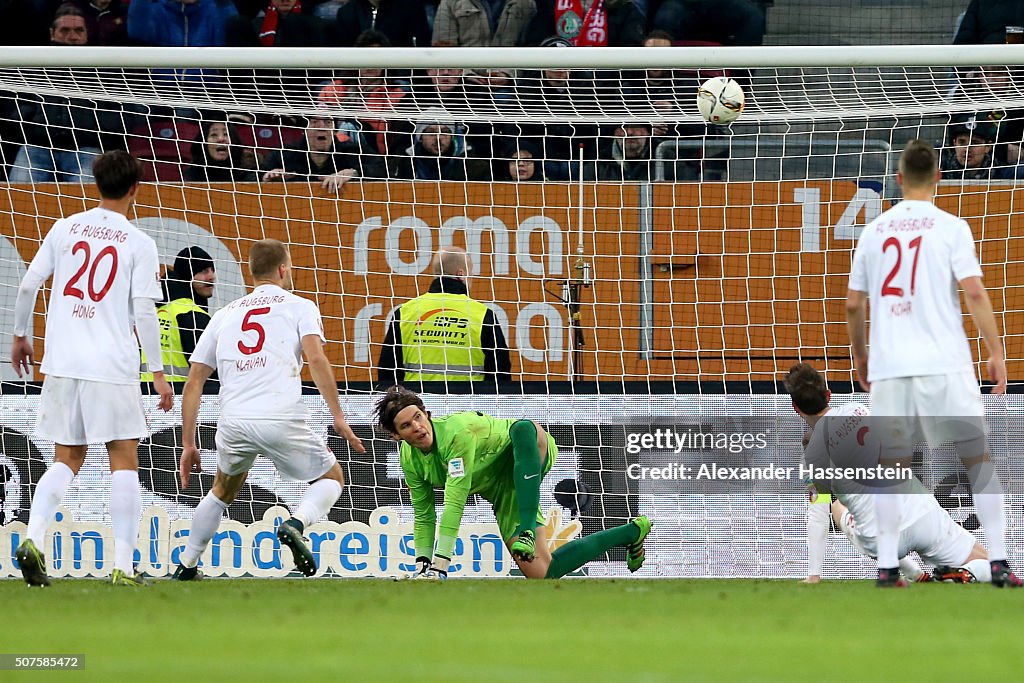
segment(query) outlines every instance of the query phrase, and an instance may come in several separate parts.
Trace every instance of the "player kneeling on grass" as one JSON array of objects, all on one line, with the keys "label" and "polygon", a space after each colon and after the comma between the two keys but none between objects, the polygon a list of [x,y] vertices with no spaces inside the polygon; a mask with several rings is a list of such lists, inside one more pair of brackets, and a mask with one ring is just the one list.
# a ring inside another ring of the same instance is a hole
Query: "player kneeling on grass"
[{"label": "player kneeling on grass", "polygon": [[[646,516],[637,517],[626,524],[578,539],[550,553],[543,515],[539,505],[541,480],[554,464],[558,453],[554,439],[532,420],[498,419],[479,412],[469,411],[433,419],[416,393],[394,385],[376,404],[375,413],[379,426],[400,442],[400,461],[415,512],[414,535],[417,569],[414,579],[446,579],[466,501],[471,494],[478,494],[491,503],[502,537],[524,576],[535,579],[563,577],[614,547],[625,546],[628,552],[627,567],[634,572],[644,564],[644,542],[653,524]],[[436,513],[433,488],[444,488],[444,506],[435,550]]]},{"label": "player kneeling on grass", "polygon": [[283,242],[267,239],[255,243],[250,250],[249,265],[255,288],[251,293],[229,304],[214,315],[192,354],[190,372],[182,395],[183,447],[180,463],[181,488],[187,487],[190,472],[201,467],[196,441],[196,425],[203,386],[216,368],[220,379],[220,417],[216,437],[218,465],[213,487],[195,509],[185,551],[172,579],[193,580],[203,577],[197,570],[198,561],[218,528],[222,516],[237,495],[257,455],[268,457],[285,478],[312,482],[290,519],[283,522],[277,531],[278,540],[292,551],[296,567],[307,577],[317,573],[315,561],[302,536],[305,527],[322,518],[340,497],[344,480],[340,465],[325,443],[310,430],[301,393],[302,355],[307,360],[312,378],[331,413],[335,430],[358,452],[366,451],[346,422],[340,407],[333,371],[322,347],[324,341],[320,311],[312,301],[293,295],[290,254]]},{"label": "player kneeling on grass", "polygon": [[[815,498],[820,491],[830,491],[836,500],[831,505],[831,511],[837,525],[861,553],[873,558],[877,558],[877,530],[874,509],[876,495],[898,495],[902,512],[899,542],[900,571],[917,581],[923,572],[906,555],[914,550],[927,562],[935,566],[935,579],[961,582],[992,581],[987,550],[968,532],[956,523],[918,479],[913,478],[901,493],[868,493],[864,485],[853,480],[839,479],[831,482],[813,481],[810,498]],[[801,363],[791,367],[784,385],[791,396],[794,408],[811,430],[805,452],[805,464],[818,468],[834,467],[836,463],[849,463],[859,461],[858,452],[879,453],[880,445],[871,433],[870,412],[864,404],[850,403],[832,409],[829,405],[831,395],[821,374],[809,364]],[[828,535],[828,516],[824,505],[813,499],[808,514],[808,542],[810,577],[819,577]]]}]

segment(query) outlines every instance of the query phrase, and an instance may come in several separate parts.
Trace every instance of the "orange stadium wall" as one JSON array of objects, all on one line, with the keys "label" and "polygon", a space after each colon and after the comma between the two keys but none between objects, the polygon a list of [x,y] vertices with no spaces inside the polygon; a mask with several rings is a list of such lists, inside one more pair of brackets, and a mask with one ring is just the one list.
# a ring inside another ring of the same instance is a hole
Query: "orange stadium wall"
[{"label": "orange stadium wall", "polygon": [[[799,182],[649,185],[585,184],[581,215],[576,184],[390,183],[348,184],[338,197],[306,184],[236,185],[145,185],[140,193],[135,216],[211,232],[240,263],[251,241],[271,236],[291,243],[297,289],[315,298],[323,311],[329,355],[342,381],[369,382],[389,311],[428,287],[430,256],[442,244],[465,246],[475,257],[471,295],[484,302],[497,302],[513,349],[514,373],[526,380],[561,380],[569,373],[569,332],[565,307],[553,295],[570,276],[580,233],[596,281],[583,295],[582,326],[585,332],[582,373],[585,379],[773,380],[798,357],[823,361],[830,371],[847,372],[849,365],[843,306],[850,261],[859,227],[885,208],[878,191],[849,182]],[[1023,375],[1024,233],[1017,209],[1024,205],[1024,190],[978,186],[943,188],[938,204],[970,221],[1000,322],[1006,332],[1011,378]],[[95,197],[92,190],[72,185],[9,186],[0,193],[1,232],[27,264],[55,219],[87,208]],[[174,253],[160,253],[165,262],[173,261]],[[37,316],[46,310],[40,297]]]}]

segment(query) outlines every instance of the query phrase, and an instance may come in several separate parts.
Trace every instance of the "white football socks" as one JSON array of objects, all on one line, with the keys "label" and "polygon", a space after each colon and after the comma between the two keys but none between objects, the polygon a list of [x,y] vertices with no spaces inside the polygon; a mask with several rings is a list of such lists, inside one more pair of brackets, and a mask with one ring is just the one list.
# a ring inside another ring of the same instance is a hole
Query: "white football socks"
[{"label": "white football socks", "polygon": [[330,479],[322,479],[313,483],[305,493],[292,516],[307,527],[324,517],[341,495],[342,487],[337,481]]},{"label": "white football socks", "polygon": [[964,568],[968,570],[980,583],[990,583],[992,579],[990,561],[983,559],[975,559],[965,564]]},{"label": "white football socks", "polygon": [[911,582],[915,582],[924,574],[924,570],[920,568],[916,562],[907,555],[899,560],[899,568],[904,577],[905,577]]},{"label": "white football socks", "polygon": [[185,550],[180,554],[180,563],[188,569],[197,566],[199,559],[219,527],[223,513],[227,511],[228,505],[215,496],[211,491],[200,502],[195,509]]},{"label": "white football socks", "polygon": [[140,522],[141,504],[141,494],[137,470],[119,470],[111,473],[109,508],[114,535],[114,568],[134,577],[134,554],[137,545]]},{"label": "white football socks", "polygon": [[74,479],[75,473],[65,464],[58,461],[52,464],[42,476],[36,486],[30,510],[30,516],[27,531],[27,536],[36,546],[40,551],[45,553],[44,543],[47,530],[66,491]]},{"label": "white football socks", "polygon": [[877,540],[878,568],[883,569],[889,569],[896,568],[899,564],[898,550],[902,511],[902,499],[897,493],[878,493],[874,495],[875,501],[875,515],[877,530]]},{"label": "white football socks", "polygon": [[1006,527],[1004,511],[1004,494],[998,475],[991,460],[985,460],[969,468],[968,473],[972,488],[972,494],[977,516],[985,530],[986,544],[991,560],[1006,560]]}]

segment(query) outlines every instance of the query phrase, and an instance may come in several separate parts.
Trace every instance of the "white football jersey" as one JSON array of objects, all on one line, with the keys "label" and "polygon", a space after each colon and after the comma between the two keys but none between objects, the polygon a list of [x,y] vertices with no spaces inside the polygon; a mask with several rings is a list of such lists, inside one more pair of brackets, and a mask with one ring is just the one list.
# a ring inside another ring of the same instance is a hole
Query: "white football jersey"
[{"label": "white football jersey", "polygon": [[148,298],[158,302],[162,297],[157,249],[154,240],[134,226],[121,214],[101,208],[95,208],[57,221],[45,237],[28,269],[45,278],[53,277],[46,318],[45,347],[41,368],[42,374],[119,384],[138,384],[140,380],[140,353],[134,327],[132,298]]},{"label": "white football jersey", "polygon": [[850,274],[849,289],[868,293],[870,304],[870,330],[869,381],[903,377],[944,374],[973,370],[971,350],[964,330],[957,283],[968,277],[982,275],[971,231],[967,223],[926,201],[903,201],[882,214],[865,228],[857,245]]},{"label": "white football jersey", "polygon": [[307,411],[301,397],[302,337],[314,334],[324,341],[321,317],[316,304],[274,285],[261,285],[251,293],[230,303],[215,314],[198,342],[190,360],[218,369],[220,384],[220,419],[279,419],[306,418]]},{"label": "white football jersey", "polygon": [[[804,455],[806,464],[816,467],[872,466],[877,463],[877,454],[880,450],[880,443],[873,433],[868,406],[860,403],[850,403],[828,409],[824,419],[818,420]],[[861,532],[868,537],[876,535],[874,495],[862,484],[849,479],[836,479],[831,482],[832,492],[852,513]],[[906,529],[919,519],[933,510],[934,498],[919,480],[915,478],[909,482],[910,493],[899,494],[902,500],[901,529]]]}]

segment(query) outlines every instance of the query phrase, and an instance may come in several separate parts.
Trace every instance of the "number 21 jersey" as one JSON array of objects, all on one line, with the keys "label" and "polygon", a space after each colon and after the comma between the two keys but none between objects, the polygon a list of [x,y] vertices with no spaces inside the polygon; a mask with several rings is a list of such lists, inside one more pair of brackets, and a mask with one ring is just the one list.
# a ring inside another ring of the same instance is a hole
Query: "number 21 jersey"
[{"label": "number 21 jersey", "polygon": [[154,241],[119,213],[99,207],[58,220],[47,234],[28,269],[44,278],[53,277],[46,319],[45,347],[41,371],[47,375],[119,384],[138,384],[140,380],[140,356],[134,329],[132,298],[148,298],[156,302],[162,298],[157,250]]},{"label": "number 21 jersey", "polygon": [[849,283],[849,289],[868,293],[870,302],[870,346],[869,381],[972,371],[972,356],[964,329],[957,282],[969,277],[983,275],[976,256],[972,233],[967,223],[926,201],[905,200],[882,214],[864,229],[854,254]]},{"label": "number 21 jersey", "polygon": [[251,293],[230,303],[215,314],[198,342],[190,360],[217,369],[220,382],[220,419],[290,419],[306,417],[307,412],[301,398],[302,338],[308,335],[315,335],[324,342],[321,316],[316,304],[274,285],[260,285]]}]

